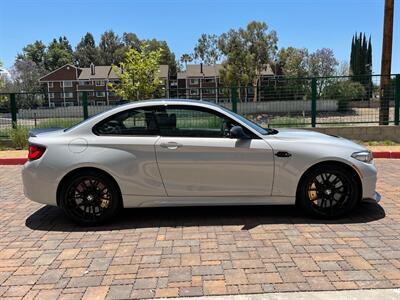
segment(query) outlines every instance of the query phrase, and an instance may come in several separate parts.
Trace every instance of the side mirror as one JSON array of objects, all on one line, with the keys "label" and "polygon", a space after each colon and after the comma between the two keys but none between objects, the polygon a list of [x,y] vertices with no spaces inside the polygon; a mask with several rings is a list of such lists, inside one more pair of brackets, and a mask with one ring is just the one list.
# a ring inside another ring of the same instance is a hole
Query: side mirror
[{"label": "side mirror", "polygon": [[241,126],[233,126],[230,130],[230,137],[233,138],[240,139],[244,140],[249,139],[251,138],[246,134]]}]

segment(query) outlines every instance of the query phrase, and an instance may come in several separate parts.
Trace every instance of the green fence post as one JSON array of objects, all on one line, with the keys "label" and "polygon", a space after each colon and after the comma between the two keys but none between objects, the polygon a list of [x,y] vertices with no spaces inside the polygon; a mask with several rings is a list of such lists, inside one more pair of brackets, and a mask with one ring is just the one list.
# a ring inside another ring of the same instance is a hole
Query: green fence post
[{"label": "green fence post", "polygon": [[87,91],[83,91],[82,98],[83,114],[84,119],[86,120],[88,117],[88,93]]},{"label": "green fence post", "polygon": [[235,88],[231,88],[231,95],[232,111],[236,113],[237,113],[237,89]]},{"label": "green fence post", "polygon": [[312,78],[311,83],[311,125],[312,127],[316,127],[316,112],[317,90],[317,85],[316,78]]},{"label": "green fence post", "polygon": [[394,123],[395,125],[399,125],[400,113],[400,76],[398,73],[395,78],[395,108]]},{"label": "green fence post", "polygon": [[11,111],[12,127],[13,128],[15,129],[17,126],[17,109],[15,93],[11,93],[10,96],[10,107]]}]

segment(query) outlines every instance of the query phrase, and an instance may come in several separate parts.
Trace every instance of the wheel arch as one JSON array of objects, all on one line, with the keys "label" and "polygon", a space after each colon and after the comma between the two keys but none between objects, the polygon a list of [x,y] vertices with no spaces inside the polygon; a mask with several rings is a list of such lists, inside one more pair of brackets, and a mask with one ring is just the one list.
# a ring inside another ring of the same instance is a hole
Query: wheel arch
[{"label": "wheel arch", "polygon": [[360,199],[358,200],[361,200],[363,194],[363,190],[361,178],[359,172],[352,166],[344,162],[335,160],[327,160],[329,161],[325,161],[319,162],[311,166],[304,172],[303,173],[298,182],[296,190],[296,204],[297,204],[299,197],[299,189],[308,173],[315,169],[315,168],[323,166],[330,166],[341,167],[349,172],[354,175],[354,178],[356,178],[357,185],[359,189],[360,195]]},{"label": "wheel arch", "polygon": [[79,167],[70,171],[66,174],[63,177],[60,181],[57,187],[56,198],[57,206],[59,206],[61,187],[71,178],[77,174],[81,174],[85,172],[92,171],[100,173],[106,176],[114,183],[117,188],[120,200],[120,204],[121,204],[123,208],[123,200],[121,190],[119,185],[112,175],[105,171],[101,169],[94,167]]}]

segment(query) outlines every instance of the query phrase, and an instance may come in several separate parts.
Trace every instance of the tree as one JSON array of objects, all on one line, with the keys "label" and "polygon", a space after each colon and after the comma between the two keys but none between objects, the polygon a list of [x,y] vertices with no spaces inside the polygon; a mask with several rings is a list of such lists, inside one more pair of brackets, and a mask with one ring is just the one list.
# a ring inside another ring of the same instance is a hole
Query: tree
[{"label": "tree", "polygon": [[126,51],[130,48],[137,49],[135,50],[139,51],[141,46],[141,42],[137,35],[133,33],[124,32],[122,37],[122,41],[125,47],[126,47]]},{"label": "tree", "polygon": [[267,23],[261,22],[251,21],[245,29],[241,28],[238,30],[232,30],[221,35],[218,44],[219,48],[226,59],[223,64],[220,76],[226,84],[236,86],[252,84],[254,91],[254,97],[253,101],[257,101],[257,90],[261,74],[268,64],[272,64],[275,58],[277,49],[277,36],[275,31],[268,31]]},{"label": "tree", "polygon": [[175,55],[170,49],[166,41],[162,41],[154,39],[150,39],[152,40],[143,40],[142,43],[147,49],[147,51],[157,51],[161,49],[161,53],[160,64],[167,65],[169,66],[169,69],[170,75],[175,76],[177,72],[177,68]]},{"label": "tree", "polygon": [[207,65],[215,65],[220,58],[221,56],[221,52],[218,47],[218,36],[214,34],[202,34],[194,48],[194,59],[198,59],[203,63]]},{"label": "tree", "polygon": [[107,65],[118,64],[123,61],[126,49],[125,49],[120,37],[111,30],[104,32],[101,36],[101,40],[99,44],[99,48],[100,64]]},{"label": "tree", "polygon": [[40,68],[34,61],[20,59],[22,60],[16,60],[13,66],[10,71],[11,79],[7,87],[8,91],[15,92],[19,92],[28,93],[19,97],[18,106],[21,108],[30,108],[40,104],[43,102],[43,98],[38,95],[33,93],[40,91],[40,87],[38,83],[39,78],[43,76],[47,72],[44,68]]},{"label": "tree", "polygon": [[317,95],[320,96],[324,88],[329,81],[328,77],[334,76],[338,62],[335,57],[332,49],[327,48],[323,48],[317,50],[309,56],[308,61],[308,75],[311,77],[320,77],[317,81]]},{"label": "tree", "polygon": [[[6,85],[6,81],[7,79],[5,75],[1,72],[0,75],[0,92],[4,92],[5,90]],[[4,107],[8,105],[8,97],[7,97],[4,95],[0,95],[0,107]],[[3,71],[3,64],[1,60],[0,63],[0,71]]]},{"label": "tree", "polygon": [[91,63],[98,65],[100,62],[98,49],[97,49],[94,38],[92,34],[88,32],[81,40],[76,47],[74,54],[74,58],[80,67],[89,67]]},{"label": "tree", "polygon": [[52,71],[60,67],[73,61],[73,53],[72,48],[67,38],[64,36],[53,40],[49,45],[46,52],[44,61],[45,69],[49,71]]},{"label": "tree", "polygon": [[185,68],[187,69],[187,65],[189,61],[190,62],[194,60],[193,59],[192,55],[185,53],[184,55],[183,53],[180,59],[180,62],[185,64]]},{"label": "tree", "polygon": [[287,47],[289,48],[281,48],[278,54],[278,61],[279,65],[283,68],[283,71],[286,76],[290,77],[284,86],[280,86],[280,89],[285,93],[287,98],[289,97],[293,97],[293,99],[297,99],[301,98],[306,94],[309,89],[309,82],[303,79],[308,76],[307,63],[309,54],[307,49],[303,48]]},{"label": "tree", "polygon": [[140,52],[132,48],[127,52],[124,60],[120,65],[120,67],[113,65],[113,70],[119,78],[120,84],[115,85],[111,84],[110,87],[116,94],[124,99],[130,99],[139,100],[146,99],[152,96],[160,86],[160,81],[158,77],[160,61],[162,56],[162,49],[150,50],[148,46],[145,44],[141,46]]},{"label": "tree", "polygon": [[10,72],[13,83],[17,91],[24,92],[33,92],[38,91],[38,86],[39,88],[38,82],[39,78],[43,76],[47,71],[41,68],[34,62],[30,60],[16,60]]},{"label": "tree", "polygon": [[371,37],[369,37],[368,44],[365,34],[360,33],[358,36],[357,32],[352,38],[352,42],[350,58],[350,74],[353,75],[352,80],[363,84],[366,90],[366,95],[369,99],[372,95],[373,84],[372,83],[372,48]]},{"label": "tree", "polygon": [[284,70],[285,75],[289,76],[298,77],[307,77],[307,68],[308,50],[305,48],[299,48],[289,47],[287,48],[281,48],[278,54],[278,60]]},{"label": "tree", "polygon": [[38,66],[43,68],[44,66],[45,57],[46,53],[46,48],[45,44],[41,41],[35,41],[35,42],[24,47],[21,53],[17,55],[17,60],[28,60],[32,61]]}]

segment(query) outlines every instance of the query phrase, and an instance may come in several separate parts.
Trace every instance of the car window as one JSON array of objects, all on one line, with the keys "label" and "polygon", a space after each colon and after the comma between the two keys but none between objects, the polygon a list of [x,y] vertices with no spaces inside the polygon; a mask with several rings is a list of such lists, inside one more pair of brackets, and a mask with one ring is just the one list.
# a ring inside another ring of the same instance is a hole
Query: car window
[{"label": "car window", "polygon": [[[170,105],[159,107],[155,111],[155,117],[161,136],[188,137],[205,137],[218,138],[225,137],[229,138],[229,132],[232,127],[238,125],[236,122],[224,115],[206,108],[187,106]],[[252,137],[256,136],[253,133],[244,128],[246,133]]]},{"label": "car window", "polygon": [[93,131],[95,134],[102,135],[158,135],[159,133],[153,112],[153,108],[149,107],[148,108],[144,107],[144,108],[133,109],[124,111],[116,114],[106,119],[98,124],[94,126]]}]

